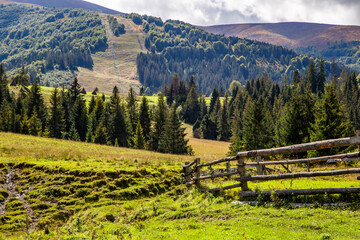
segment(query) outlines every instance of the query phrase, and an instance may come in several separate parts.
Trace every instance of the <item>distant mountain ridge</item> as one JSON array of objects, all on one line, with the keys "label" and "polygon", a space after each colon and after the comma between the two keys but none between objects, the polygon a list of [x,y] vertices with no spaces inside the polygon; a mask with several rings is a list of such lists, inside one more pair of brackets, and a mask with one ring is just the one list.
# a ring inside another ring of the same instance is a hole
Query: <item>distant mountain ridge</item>
[{"label": "distant mountain ridge", "polygon": [[53,8],[51,7],[60,8],[81,8],[87,10],[96,11],[101,13],[112,14],[123,14],[121,12],[106,8],[99,5],[88,2],[81,0],[12,0],[12,2],[25,3],[34,4],[46,7]]},{"label": "distant mountain ridge", "polygon": [[240,38],[244,38],[261,41],[294,49],[303,47],[314,46],[323,49],[327,47],[328,43],[339,42],[347,42],[360,40],[360,26],[347,26],[313,23],[291,22],[285,22],[281,23],[264,23],[242,24],[221,25],[209,26],[202,26],[201,28],[209,32],[216,34],[223,34],[227,36],[235,36]]}]

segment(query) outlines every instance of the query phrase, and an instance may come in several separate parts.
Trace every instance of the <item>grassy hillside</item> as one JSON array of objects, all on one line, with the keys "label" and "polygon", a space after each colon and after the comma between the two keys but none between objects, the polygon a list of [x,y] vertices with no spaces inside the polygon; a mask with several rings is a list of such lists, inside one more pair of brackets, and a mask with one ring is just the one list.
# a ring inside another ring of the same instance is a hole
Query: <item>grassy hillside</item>
[{"label": "grassy hillside", "polygon": [[79,68],[78,78],[82,86],[91,91],[97,87],[102,91],[107,93],[111,92],[114,86],[117,85],[121,93],[127,93],[131,85],[138,93],[140,85],[137,72],[136,59],[137,55],[142,52],[146,52],[144,45],[145,38],[145,34],[142,30],[142,27],[134,24],[131,19],[127,19],[120,16],[119,15],[115,16],[119,23],[124,24],[125,26],[126,33],[116,37],[110,29],[106,14],[101,14],[102,23],[105,25],[109,46],[105,52],[99,52],[93,55],[94,64],[93,69]]},{"label": "grassy hillside", "polygon": [[[356,212],[357,206],[328,208],[318,205],[294,209],[283,207],[266,205],[262,206],[253,206],[239,202],[235,190],[218,196],[200,193],[195,190],[187,190],[182,183],[181,165],[192,158],[184,156],[179,156],[75,142],[4,133],[0,133],[0,230],[0,239],[18,239],[22,236],[27,239],[99,239],[157,239],[161,238],[174,239],[227,239],[231,238],[256,239],[355,239],[360,237],[360,233],[356,224],[360,219]],[[330,178],[275,182],[268,184],[252,183],[251,188],[270,189],[274,188],[342,186],[359,186],[355,176],[347,178]],[[221,185],[225,182],[209,182],[208,186]],[[211,145],[205,145],[209,156],[213,149]],[[334,201],[329,198],[319,199],[317,201]]]}]

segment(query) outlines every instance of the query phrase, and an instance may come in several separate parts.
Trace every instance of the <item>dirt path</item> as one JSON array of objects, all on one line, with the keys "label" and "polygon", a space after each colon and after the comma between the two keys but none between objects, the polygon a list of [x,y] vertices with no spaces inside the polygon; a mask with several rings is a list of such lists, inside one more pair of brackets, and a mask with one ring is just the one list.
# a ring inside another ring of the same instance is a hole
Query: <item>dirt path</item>
[{"label": "dirt path", "polygon": [[16,189],[16,185],[13,179],[15,174],[13,170],[14,169],[9,168],[6,180],[5,189],[8,191],[9,195],[5,202],[4,202],[3,206],[0,206],[0,215],[4,215],[6,212],[6,204],[10,199],[12,197],[16,197],[21,203],[22,201],[28,220],[29,218],[29,230],[31,230],[35,229],[36,224],[38,220],[35,213],[32,208],[32,207],[27,201],[25,198],[25,192],[21,195]]}]

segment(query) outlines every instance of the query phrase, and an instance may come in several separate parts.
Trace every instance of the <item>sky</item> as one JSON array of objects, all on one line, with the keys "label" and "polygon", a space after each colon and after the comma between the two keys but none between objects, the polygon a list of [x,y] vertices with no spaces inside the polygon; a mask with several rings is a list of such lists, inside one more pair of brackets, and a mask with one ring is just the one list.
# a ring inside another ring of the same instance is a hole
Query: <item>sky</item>
[{"label": "sky", "polygon": [[255,23],[278,22],[309,22],[324,23],[344,25],[360,25],[360,0],[183,0],[179,1],[165,0],[85,0],[87,1],[126,13],[137,13],[160,17],[164,20],[171,19],[181,20],[196,25],[212,25],[238,23]]}]

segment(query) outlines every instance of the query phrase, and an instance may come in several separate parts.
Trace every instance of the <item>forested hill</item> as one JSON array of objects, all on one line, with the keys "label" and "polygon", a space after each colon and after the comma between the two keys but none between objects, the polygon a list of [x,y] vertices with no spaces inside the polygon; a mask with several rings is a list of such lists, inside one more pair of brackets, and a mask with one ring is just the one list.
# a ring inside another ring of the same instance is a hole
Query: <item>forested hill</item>
[{"label": "forested hill", "polygon": [[[162,26],[158,26],[154,23],[150,24],[144,23],[144,30],[149,34],[145,44],[150,53],[146,54],[140,54],[137,61],[138,65],[139,78],[142,84],[149,88],[152,93],[160,90],[165,84],[169,85],[173,74],[178,73],[180,78],[188,80],[192,74],[195,76],[199,90],[206,94],[210,94],[214,87],[227,89],[233,80],[240,81],[243,85],[248,80],[255,79],[266,73],[272,80],[280,82],[286,77],[291,80],[293,70],[298,69],[302,75],[310,62],[309,57],[297,54],[295,51],[279,46],[272,45],[267,43],[233,37],[227,37],[223,35],[217,35],[209,33],[199,28],[183,22],[169,20]],[[330,63],[325,63],[327,77],[332,71]]]},{"label": "forested hill", "polygon": [[265,23],[243,24],[236,24],[212,26],[200,27],[203,29],[215,34],[224,34],[227,36],[233,36],[266,42],[272,44],[283,46],[293,49],[300,53],[311,55],[317,57],[322,56],[326,59],[330,60],[335,59],[339,63],[360,71],[360,63],[359,59],[360,53],[360,26],[348,26],[297,22],[285,22],[281,23]]},{"label": "forested hill", "polygon": [[34,4],[50,8],[81,8],[87,10],[95,11],[108,14],[120,14],[120,12],[100,6],[99,5],[88,2],[81,0],[12,0],[12,2],[27,3]]},{"label": "forested hill", "polygon": [[40,79],[41,84],[47,84],[47,75],[61,71],[61,73],[58,78],[52,75],[51,84],[55,84],[60,85],[69,83],[72,78],[77,67],[92,68],[93,62],[91,54],[103,50],[107,49],[107,39],[105,28],[102,24],[99,14],[93,12],[80,9],[56,9],[32,7],[28,7],[23,5],[7,4],[2,4],[0,7],[0,61],[6,69],[11,75],[16,73],[24,64],[33,82],[37,75]]}]

